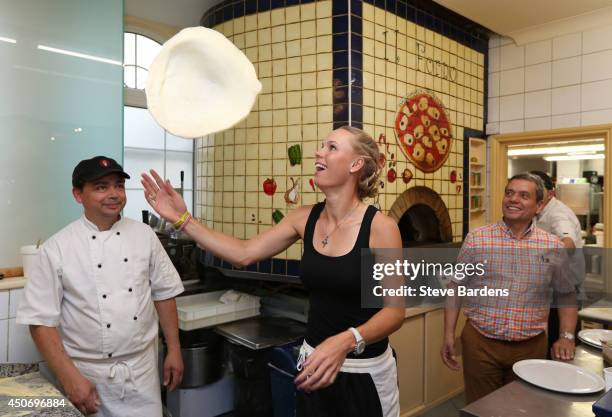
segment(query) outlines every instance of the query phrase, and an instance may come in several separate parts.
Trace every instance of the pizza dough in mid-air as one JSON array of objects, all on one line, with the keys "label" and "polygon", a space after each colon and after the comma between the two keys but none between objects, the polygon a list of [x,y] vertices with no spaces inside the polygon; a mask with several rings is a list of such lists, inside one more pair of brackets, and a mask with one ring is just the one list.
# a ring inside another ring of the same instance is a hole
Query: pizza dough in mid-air
[{"label": "pizza dough in mid-air", "polygon": [[175,135],[187,138],[195,138],[230,128],[248,115],[262,86],[258,79],[253,65],[243,53],[222,34],[214,30],[202,27],[185,28],[165,43],[151,65],[146,85],[147,106],[156,121],[165,129]]}]

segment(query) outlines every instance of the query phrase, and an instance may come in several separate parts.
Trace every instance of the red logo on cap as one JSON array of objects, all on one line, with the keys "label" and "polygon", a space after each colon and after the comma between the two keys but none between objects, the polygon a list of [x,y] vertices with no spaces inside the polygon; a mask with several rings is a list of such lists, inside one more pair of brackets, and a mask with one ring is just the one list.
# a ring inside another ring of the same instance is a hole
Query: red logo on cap
[{"label": "red logo on cap", "polygon": [[100,165],[105,168],[107,168],[110,164],[108,160],[104,159],[100,160]]}]

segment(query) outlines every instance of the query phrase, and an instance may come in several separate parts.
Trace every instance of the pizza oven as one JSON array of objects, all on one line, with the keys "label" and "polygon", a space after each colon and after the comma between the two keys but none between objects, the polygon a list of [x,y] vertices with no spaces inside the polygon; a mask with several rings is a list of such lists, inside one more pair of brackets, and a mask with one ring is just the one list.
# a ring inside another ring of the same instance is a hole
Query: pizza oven
[{"label": "pizza oven", "polygon": [[404,247],[424,246],[433,244],[437,245],[452,242],[452,229],[450,217],[446,206],[440,196],[430,188],[422,186],[417,186],[405,191],[396,199],[389,212],[390,216],[395,219],[399,227]]}]

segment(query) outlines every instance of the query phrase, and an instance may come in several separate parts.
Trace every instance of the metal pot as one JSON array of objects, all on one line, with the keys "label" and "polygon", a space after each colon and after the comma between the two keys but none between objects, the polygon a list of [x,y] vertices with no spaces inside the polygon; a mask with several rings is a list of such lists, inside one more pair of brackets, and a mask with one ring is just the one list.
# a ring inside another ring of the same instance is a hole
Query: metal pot
[{"label": "metal pot", "polygon": [[184,364],[184,373],[180,388],[192,388],[215,382],[221,377],[222,369],[222,338],[210,329],[199,329],[195,330],[178,332],[181,345],[181,351]]}]

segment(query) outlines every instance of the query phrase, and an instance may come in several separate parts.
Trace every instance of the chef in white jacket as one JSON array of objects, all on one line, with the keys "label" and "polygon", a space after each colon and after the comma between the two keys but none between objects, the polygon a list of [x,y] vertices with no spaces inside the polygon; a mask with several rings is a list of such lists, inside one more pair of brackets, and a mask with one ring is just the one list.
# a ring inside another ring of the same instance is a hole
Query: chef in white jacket
[{"label": "chef in white jacket", "polygon": [[83,216],[62,229],[43,244],[36,268],[29,274],[23,299],[18,309],[17,323],[29,325],[34,342],[58,379],[70,401],[85,414],[94,414],[100,417],[154,417],[162,415],[155,343],[158,333],[158,317],[168,348],[164,363],[163,382],[171,391],[181,382],[183,366],[180,350],[175,297],[183,291],[181,280],[157,237],[148,225],[119,216],[126,202],[125,181],[129,176],[117,162],[110,158],[99,156],[79,163],[74,170],[72,179],[74,199],[85,207]]}]

